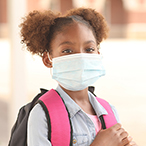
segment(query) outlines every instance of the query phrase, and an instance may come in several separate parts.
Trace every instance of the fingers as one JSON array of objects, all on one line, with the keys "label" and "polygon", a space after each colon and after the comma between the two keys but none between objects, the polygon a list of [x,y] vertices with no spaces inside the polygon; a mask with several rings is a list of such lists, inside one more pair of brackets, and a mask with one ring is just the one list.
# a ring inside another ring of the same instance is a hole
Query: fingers
[{"label": "fingers", "polygon": [[120,128],[123,126],[119,123],[118,123],[113,126],[109,128],[114,129],[116,130],[116,131],[120,129]]},{"label": "fingers", "polygon": [[139,146],[133,141],[131,141],[130,144],[130,146]]},{"label": "fingers", "polygon": [[128,133],[122,128],[121,127],[118,131],[120,135],[121,139],[122,140],[123,140],[128,137]]},{"label": "fingers", "polygon": [[123,145],[126,146],[138,146],[133,140],[132,142],[132,137],[130,136],[126,138],[123,140]]},{"label": "fingers", "polygon": [[130,143],[124,146],[138,146],[135,142],[134,143]]},{"label": "fingers", "polygon": [[127,137],[122,140],[122,144],[125,146],[131,146],[130,143],[132,141],[132,137],[130,136],[128,137]]},{"label": "fingers", "polygon": [[127,135],[130,135],[126,132],[128,131],[123,130],[125,129],[121,127],[123,126],[119,123],[118,123],[108,129],[102,131],[100,132],[105,132],[109,138],[109,139],[111,143],[111,139],[114,138],[112,141],[115,145],[115,143],[122,145],[123,146],[137,146],[137,145],[136,143],[132,141],[132,137]]},{"label": "fingers", "polygon": [[127,137],[128,137],[128,133],[123,129],[120,123],[118,123],[111,127],[114,131],[115,129],[118,136],[119,135],[120,138],[121,136],[121,140],[122,140]]},{"label": "fingers", "polygon": [[113,126],[112,125],[112,130],[116,131],[114,130],[118,131],[116,133],[117,137],[119,137],[120,142],[121,140],[122,145],[127,146],[138,146],[135,144],[136,143],[132,141],[132,137],[128,136],[130,134],[126,133],[128,132],[126,131],[122,128],[121,124],[117,123],[119,124],[117,124]]}]

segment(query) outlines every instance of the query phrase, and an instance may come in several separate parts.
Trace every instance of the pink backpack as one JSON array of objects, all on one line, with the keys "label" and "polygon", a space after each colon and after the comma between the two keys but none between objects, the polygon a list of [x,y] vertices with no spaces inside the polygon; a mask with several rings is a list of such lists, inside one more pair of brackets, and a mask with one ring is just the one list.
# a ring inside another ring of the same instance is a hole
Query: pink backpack
[{"label": "pink backpack", "polygon": [[[45,111],[48,122],[48,129],[49,127],[48,134],[48,138],[51,142],[53,146],[71,146],[72,144],[72,129],[70,120],[70,116],[66,107],[63,100],[55,90],[51,89],[51,90],[47,92],[39,98],[39,103],[41,104]],[[108,113],[107,115],[104,115],[100,117],[101,122],[102,124],[102,128],[105,129],[110,127],[116,124],[117,122],[114,114],[108,102],[100,98],[96,97],[96,98],[101,105],[105,108]]]}]

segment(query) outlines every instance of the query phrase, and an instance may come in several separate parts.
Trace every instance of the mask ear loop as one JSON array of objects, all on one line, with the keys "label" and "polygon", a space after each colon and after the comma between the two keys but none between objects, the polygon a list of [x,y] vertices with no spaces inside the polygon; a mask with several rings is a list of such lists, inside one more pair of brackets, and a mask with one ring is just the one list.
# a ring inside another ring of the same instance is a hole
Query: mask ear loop
[{"label": "mask ear loop", "polygon": [[[50,55],[48,51],[47,53],[49,61],[53,64],[53,62],[50,58]],[[53,67],[51,67],[50,70],[51,78],[53,74]],[[53,66],[53,65],[52,64],[52,66]]]},{"label": "mask ear loop", "polygon": [[50,61],[51,62],[53,61],[50,59],[50,55],[48,51],[47,54]]}]

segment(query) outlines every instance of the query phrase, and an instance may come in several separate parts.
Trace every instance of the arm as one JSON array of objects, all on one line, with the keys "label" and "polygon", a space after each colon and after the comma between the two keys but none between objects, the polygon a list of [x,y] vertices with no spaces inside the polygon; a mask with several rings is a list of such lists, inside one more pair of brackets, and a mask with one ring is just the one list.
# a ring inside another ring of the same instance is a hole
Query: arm
[{"label": "arm", "polygon": [[47,146],[52,146],[49,140],[48,139],[48,131],[47,120],[45,114],[45,113],[42,108],[40,104],[39,104],[35,105],[35,106],[30,113],[28,121],[27,134],[27,140],[28,146],[36,146],[40,145]]}]

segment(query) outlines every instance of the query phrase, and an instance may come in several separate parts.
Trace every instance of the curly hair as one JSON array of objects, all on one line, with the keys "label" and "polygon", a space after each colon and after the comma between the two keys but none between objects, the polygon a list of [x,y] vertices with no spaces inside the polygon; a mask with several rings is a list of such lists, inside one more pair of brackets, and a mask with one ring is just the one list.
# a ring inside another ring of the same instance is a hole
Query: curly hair
[{"label": "curly hair", "polygon": [[42,57],[43,53],[46,51],[51,52],[51,42],[57,34],[57,33],[62,32],[65,27],[70,25],[76,22],[81,23],[85,25],[91,29],[96,39],[97,44],[101,44],[102,40],[107,38],[108,34],[108,27],[104,18],[102,15],[93,9],[89,8],[75,8],[77,9],[72,9],[65,14],[66,15],[61,15],[61,13],[55,13],[50,10],[44,11],[45,12],[36,11],[36,10],[31,12],[26,16],[23,18],[23,22],[20,25],[21,30],[20,32],[22,39],[22,43],[26,45],[28,52],[29,50],[32,54],[36,54]]}]

